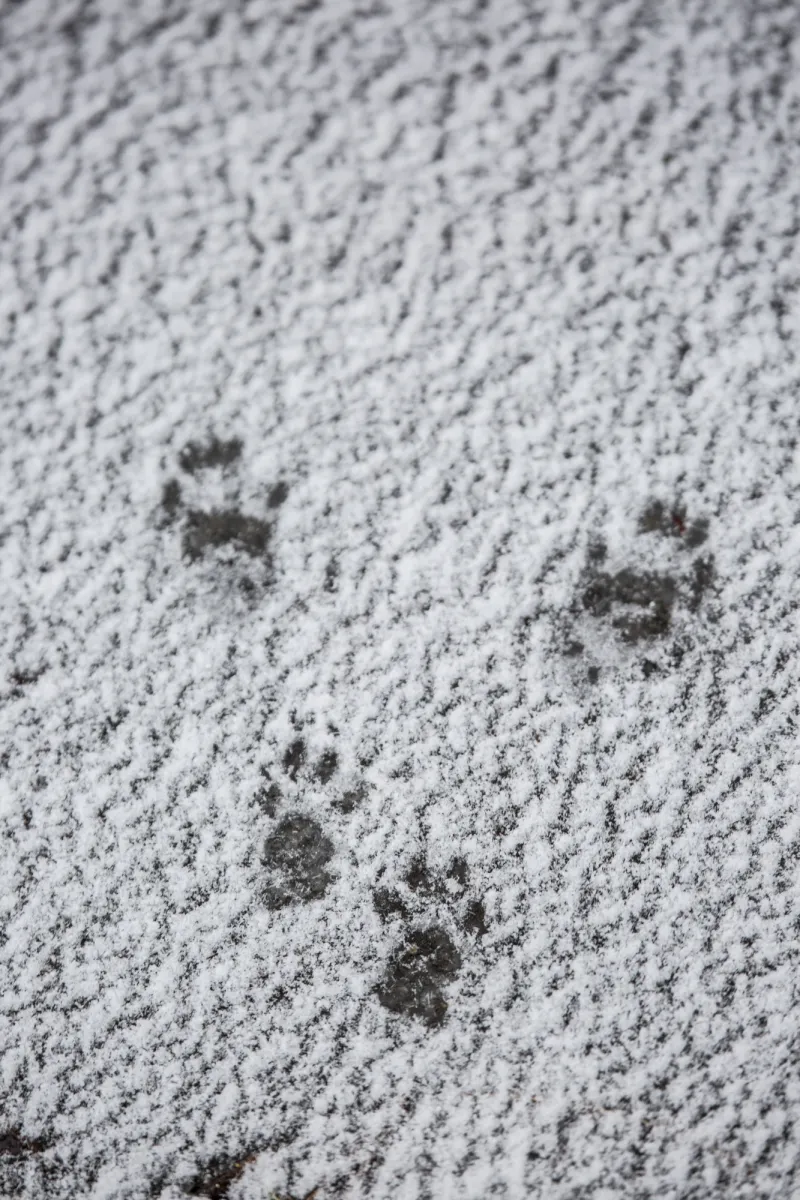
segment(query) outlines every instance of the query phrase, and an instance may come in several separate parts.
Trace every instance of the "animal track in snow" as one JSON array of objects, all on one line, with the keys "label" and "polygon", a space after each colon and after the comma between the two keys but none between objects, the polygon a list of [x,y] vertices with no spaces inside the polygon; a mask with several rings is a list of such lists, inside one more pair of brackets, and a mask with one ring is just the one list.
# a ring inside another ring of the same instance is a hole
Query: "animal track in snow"
[{"label": "animal track in snow", "polygon": [[[388,924],[399,918],[406,926],[400,943],[389,960],[376,992],[379,1002],[392,1013],[418,1019],[432,1027],[443,1023],[447,1010],[446,987],[455,981],[462,966],[462,957],[445,926],[445,922],[458,924],[463,932],[480,937],[487,932],[486,915],[482,899],[468,895],[469,871],[465,860],[459,856],[453,859],[445,873],[432,871],[422,857],[411,860],[399,888],[379,887],[373,892],[373,904],[382,920]],[[433,912],[437,920],[423,925],[422,921]]]},{"label": "animal track in snow", "polygon": [[[160,525],[167,528],[180,521],[182,526],[182,555],[191,564],[217,557],[221,551],[229,563],[240,561],[244,555],[255,566],[261,565],[262,583],[270,583],[273,573],[272,545],[275,519],[244,512],[235,504],[218,504],[208,507],[186,502],[183,488],[178,478],[170,478],[163,486],[160,508]],[[191,490],[202,493],[203,483],[209,472],[222,471],[224,475],[241,461],[245,444],[236,436],[225,440],[212,435],[205,442],[189,441],[178,454],[178,467],[190,480]],[[272,513],[285,502],[289,493],[288,483],[279,480],[269,486],[266,497],[266,509]],[[241,580],[243,591],[252,592],[256,585],[248,574]]]},{"label": "animal track in snow", "polygon": [[[624,563],[613,569],[608,566],[609,551],[605,541],[598,539],[590,543],[584,568],[560,635],[563,654],[569,659],[589,663],[585,674],[591,684],[598,681],[603,666],[619,663],[622,649],[648,647],[651,654],[663,646],[680,658],[680,635],[691,630],[702,617],[702,606],[716,579],[713,556],[704,554],[688,559],[686,553],[697,550],[708,539],[709,523],[705,517],[689,519],[683,506],[668,507],[658,499],[647,504],[637,523],[637,535],[656,535],[659,541],[649,549],[658,566]],[[665,668],[666,660],[662,652],[659,662],[650,657],[642,659],[642,673],[646,679]]]}]

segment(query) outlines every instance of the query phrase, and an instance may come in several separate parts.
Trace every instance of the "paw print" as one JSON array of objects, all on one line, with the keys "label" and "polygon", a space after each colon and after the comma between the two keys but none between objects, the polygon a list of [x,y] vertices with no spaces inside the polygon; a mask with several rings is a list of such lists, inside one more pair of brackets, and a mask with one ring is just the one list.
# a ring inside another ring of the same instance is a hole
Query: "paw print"
[{"label": "paw print", "polygon": [[[271,909],[279,909],[291,904],[311,902],[324,896],[334,878],[329,868],[335,853],[334,844],[317,821],[298,808],[293,808],[281,816],[265,841],[262,856],[268,878],[262,894],[263,902]],[[326,787],[331,784],[339,769],[338,755],[334,749],[325,749],[309,770],[306,742],[302,737],[297,737],[287,747],[281,759],[281,770],[292,786],[307,779]],[[283,801],[283,791],[278,781],[267,779],[254,798],[267,817],[276,819]],[[358,781],[354,786],[342,788],[333,787],[332,808],[349,815],[366,796],[366,786]]]},{"label": "paw print", "polygon": [[[228,504],[205,507],[185,503],[183,486],[177,478],[172,478],[164,484],[160,508],[160,524],[168,528],[180,521],[182,525],[182,550],[184,558],[193,564],[222,552],[227,561],[240,561],[245,556],[261,567],[266,579],[271,578],[272,566],[271,545],[275,522],[267,517],[244,513],[238,507]],[[211,472],[226,474],[240,462],[244,447],[240,438],[225,440],[212,437],[202,443],[191,441],[178,454],[178,466],[190,482],[195,493],[201,491]],[[278,481],[270,487],[266,497],[266,507],[270,512],[280,507],[288,497],[288,485],[283,481]],[[251,590],[254,584],[247,578],[243,583],[244,590]]]},{"label": "paw print", "polygon": [[[657,541],[649,548],[663,562],[666,569],[627,565],[612,570],[607,567],[608,549],[603,541],[595,541],[589,545],[586,562],[575,598],[569,612],[568,629],[562,642],[563,652],[568,658],[585,662],[585,658],[608,659],[610,646],[656,649],[667,641],[677,628],[690,626],[700,616],[703,604],[715,580],[714,558],[706,554],[689,556],[707,541],[709,524],[705,518],[690,520],[682,506],[667,507],[661,500],[652,500],[638,519],[637,533]],[[645,678],[661,670],[660,664],[647,657],[641,663]],[[590,683],[596,682],[601,672],[596,661],[587,666],[587,677]]]},{"label": "paw print", "polygon": [[389,1012],[420,1020],[429,1027],[436,1027],[444,1021],[447,1011],[446,988],[455,981],[462,966],[462,957],[441,919],[423,924],[420,918],[432,912],[438,917],[444,915],[464,932],[480,939],[487,931],[486,915],[483,901],[469,894],[469,873],[466,860],[456,856],[442,875],[431,870],[421,857],[411,861],[398,888],[378,887],[372,895],[376,911],[385,923],[401,922],[401,939],[376,990],[377,999]]}]

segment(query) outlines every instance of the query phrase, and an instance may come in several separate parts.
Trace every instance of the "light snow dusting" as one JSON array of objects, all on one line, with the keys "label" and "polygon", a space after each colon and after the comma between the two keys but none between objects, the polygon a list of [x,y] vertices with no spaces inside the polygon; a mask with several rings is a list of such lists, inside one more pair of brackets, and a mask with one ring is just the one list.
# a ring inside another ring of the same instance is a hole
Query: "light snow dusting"
[{"label": "light snow dusting", "polygon": [[41,1200],[274,1200],[788,1200],[800,1190],[800,691],[800,251],[800,12],[794,0],[402,0],[144,0],[6,0],[0,18],[0,1196]]}]

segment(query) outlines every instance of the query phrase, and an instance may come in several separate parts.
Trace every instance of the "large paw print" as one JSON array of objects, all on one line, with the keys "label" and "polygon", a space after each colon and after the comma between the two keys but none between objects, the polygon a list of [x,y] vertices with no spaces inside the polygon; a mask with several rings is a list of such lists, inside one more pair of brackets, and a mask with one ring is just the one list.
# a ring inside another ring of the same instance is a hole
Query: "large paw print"
[{"label": "large paw print", "polygon": [[[685,626],[697,619],[704,600],[715,579],[714,561],[710,555],[687,556],[707,541],[708,521],[703,518],[690,521],[681,505],[669,508],[656,499],[646,507],[638,522],[638,535],[656,535],[661,548],[659,554],[668,569],[659,570],[626,565],[612,571],[606,566],[608,553],[605,542],[595,541],[590,545],[584,570],[570,615],[562,650],[571,659],[602,658],[609,645],[609,635],[622,646],[634,647],[647,646],[651,651],[675,632],[678,623]],[[661,668],[650,657],[641,663],[646,677]],[[587,668],[589,682],[597,681],[600,669],[595,661]]]}]

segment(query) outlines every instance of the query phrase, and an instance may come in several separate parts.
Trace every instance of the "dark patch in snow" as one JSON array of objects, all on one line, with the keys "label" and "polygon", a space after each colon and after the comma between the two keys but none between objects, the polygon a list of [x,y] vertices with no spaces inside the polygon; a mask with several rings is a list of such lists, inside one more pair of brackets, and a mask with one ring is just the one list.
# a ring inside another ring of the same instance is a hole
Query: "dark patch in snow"
[{"label": "dark patch in snow", "polygon": [[332,803],[333,807],[344,814],[348,814],[354,811],[363,801],[366,797],[367,793],[367,789],[364,784],[360,784],[355,787],[344,792],[341,797],[335,799]]},{"label": "dark patch in snow", "polygon": [[336,590],[338,575],[338,564],[335,559],[331,559],[326,566],[325,577],[323,588],[327,592],[332,592]]},{"label": "dark patch in snow", "polygon": [[406,942],[389,964],[377,991],[379,1002],[390,1011],[399,1015],[419,1019],[430,1027],[438,1026],[444,1021],[447,1011],[447,1003],[444,992],[445,987],[455,979],[461,966],[461,956],[446,931],[440,927],[434,926],[427,929],[411,931]]},{"label": "dark patch in snow", "polygon": [[387,920],[394,916],[399,916],[405,918],[409,915],[407,906],[397,891],[389,888],[377,888],[373,894],[373,902],[376,911],[383,920]]},{"label": "dark patch in snow", "polygon": [[583,608],[595,618],[611,618],[611,623],[626,642],[636,643],[641,640],[662,637],[669,632],[677,590],[676,582],[672,576],[653,572],[638,572],[630,568],[624,568],[614,574],[603,572],[593,573],[582,595]]},{"label": "dark patch in snow", "polygon": [[422,858],[417,857],[413,859],[407,870],[404,878],[409,888],[414,892],[420,891],[425,892],[432,892],[434,889],[434,883],[426,864]]},{"label": "dark patch in snow", "polygon": [[271,527],[267,522],[232,509],[210,511],[190,510],[187,515],[187,522],[183,540],[184,554],[192,561],[198,561],[207,551],[230,545],[245,552],[252,557],[259,557],[269,561],[268,548],[271,535]]},{"label": "dark patch in snow", "polygon": [[288,485],[284,481],[279,481],[270,490],[267,500],[267,504],[270,509],[274,509],[279,507],[286,501],[289,491]]},{"label": "dark patch in snow", "polygon": [[327,783],[336,771],[338,763],[338,756],[334,750],[327,750],[321,756],[316,765],[314,773],[316,778],[323,784]]},{"label": "dark patch in snow", "polygon": [[466,913],[463,924],[465,932],[473,933],[479,938],[488,932],[488,927],[484,903],[481,899],[474,899],[468,904]]},{"label": "dark patch in snow", "polygon": [[293,781],[296,781],[298,773],[305,763],[306,753],[305,743],[301,737],[292,742],[285,752],[283,758],[283,767]]},{"label": "dark patch in snow", "polygon": [[276,815],[277,808],[282,798],[281,790],[278,784],[274,782],[263,787],[257,792],[255,797],[256,801],[262,809],[268,816],[273,817]]},{"label": "dark patch in snow", "polygon": [[264,860],[273,875],[264,892],[264,901],[270,909],[278,909],[290,904],[318,899],[324,895],[333,878],[327,867],[334,854],[333,844],[314,820],[301,814],[289,814],[283,818],[266,840],[264,846]]},{"label": "dark patch in snow", "polygon": [[245,1169],[257,1156],[250,1151],[248,1154],[239,1158],[227,1158],[217,1157],[210,1160],[198,1175],[185,1186],[185,1193],[190,1196],[205,1197],[209,1200],[220,1200],[228,1196],[230,1187],[240,1179]]},{"label": "dark patch in snow", "polygon": [[682,539],[685,545],[690,548],[695,548],[704,543],[708,535],[709,522],[707,518],[700,518],[692,521],[688,520],[685,508],[680,504],[669,509],[661,500],[655,499],[646,506],[639,519],[638,528],[640,533],[649,533],[656,532],[663,535]]},{"label": "dark patch in snow", "polygon": [[692,567],[692,572],[689,584],[689,607],[694,613],[698,610],[702,601],[715,579],[715,570],[713,557],[708,556],[694,560]]},{"label": "dark patch in snow", "polygon": [[25,668],[21,667],[13,670],[10,675],[10,680],[15,688],[22,688],[33,684],[38,681],[45,672],[46,668],[43,666],[34,668]]},{"label": "dark patch in snow", "polygon": [[15,1127],[0,1132],[0,1156],[9,1157],[22,1157],[29,1154],[42,1153],[48,1146],[42,1139],[30,1139],[23,1136],[19,1128]]},{"label": "dark patch in snow", "polygon": [[228,466],[240,458],[244,446],[240,438],[234,438],[226,441],[213,437],[204,445],[194,442],[189,442],[179,454],[179,464],[182,470],[193,475],[203,468],[223,467]]},{"label": "dark patch in snow", "polygon": [[451,886],[448,890],[461,895],[467,886],[469,874],[468,866],[465,860],[461,857],[457,855],[452,861],[447,871],[447,878],[450,882]]},{"label": "dark patch in snow", "polygon": [[161,506],[164,521],[167,525],[173,523],[181,506],[182,498],[181,488],[177,479],[170,479],[165,484],[162,491]]}]

